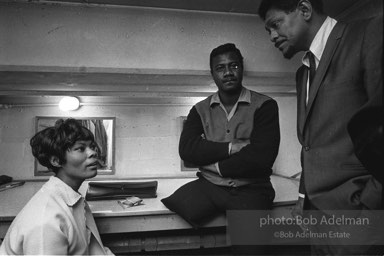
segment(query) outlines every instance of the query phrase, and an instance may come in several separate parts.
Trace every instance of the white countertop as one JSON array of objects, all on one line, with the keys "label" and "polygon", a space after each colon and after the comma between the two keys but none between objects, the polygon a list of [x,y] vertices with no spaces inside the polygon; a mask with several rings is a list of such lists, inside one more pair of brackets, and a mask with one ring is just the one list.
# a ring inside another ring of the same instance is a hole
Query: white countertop
[{"label": "white countertop", "polygon": [[[182,178],[172,179],[168,178],[166,179],[144,179],[141,181],[158,180],[157,198],[145,198],[142,205],[124,209],[117,203],[117,200],[111,200],[89,201],[88,202],[95,217],[133,216],[158,215],[174,214],[164,206],[159,200],[170,195],[178,188],[184,184],[195,179],[192,178]],[[38,191],[45,182],[43,181],[27,181],[24,185],[3,191],[0,192],[0,220],[9,220],[13,219],[34,194]],[[299,181],[288,179],[278,176],[272,175],[271,180],[276,192],[276,196],[274,202],[277,205],[291,202],[297,200],[298,196],[298,191]],[[78,191],[85,196],[88,183],[86,180]]]}]

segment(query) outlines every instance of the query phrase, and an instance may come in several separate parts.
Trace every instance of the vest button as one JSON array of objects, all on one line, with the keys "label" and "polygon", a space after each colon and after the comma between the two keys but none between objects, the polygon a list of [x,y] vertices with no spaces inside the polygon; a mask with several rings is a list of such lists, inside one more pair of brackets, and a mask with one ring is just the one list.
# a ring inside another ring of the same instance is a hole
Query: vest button
[{"label": "vest button", "polygon": [[305,151],[309,151],[310,147],[309,146],[305,146],[304,149]]},{"label": "vest button", "polygon": [[229,129],[225,132],[230,133],[230,130]]}]

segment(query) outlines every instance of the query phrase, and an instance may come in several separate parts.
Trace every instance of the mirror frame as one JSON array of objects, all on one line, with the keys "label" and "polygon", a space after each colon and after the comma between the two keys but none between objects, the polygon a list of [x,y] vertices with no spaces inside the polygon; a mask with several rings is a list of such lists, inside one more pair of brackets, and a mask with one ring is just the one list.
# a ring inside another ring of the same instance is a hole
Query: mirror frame
[{"label": "mirror frame", "polygon": [[[78,120],[90,120],[95,119],[110,120],[112,121],[111,136],[112,138],[107,141],[112,143],[111,148],[111,155],[110,159],[111,161],[110,168],[103,170],[101,169],[97,171],[97,175],[111,175],[115,174],[115,137],[116,121],[116,117],[77,117],[57,116],[35,116],[35,128],[34,130],[35,134],[45,128],[40,127],[41,120],[48,122],[52,121],[52,126],[59,119],[65,119],[72,118]],[[34,157],[34,176],[50,176],[54,174],[54,173],[50,171],[45,167],[39,164],[38,160]]]}]

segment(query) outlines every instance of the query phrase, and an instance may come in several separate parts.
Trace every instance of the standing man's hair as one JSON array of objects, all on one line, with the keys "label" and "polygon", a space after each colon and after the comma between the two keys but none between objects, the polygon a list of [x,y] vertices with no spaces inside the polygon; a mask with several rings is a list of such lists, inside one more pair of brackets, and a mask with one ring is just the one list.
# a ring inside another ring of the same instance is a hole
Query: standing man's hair
[{"label": "standing man's hair", "polygon": [[243,66],[243,57],[239,49],[237,48],[236,48],[235,44],[231,43],[228,43],[221,45],[214,49],[212,51],[210,55],[210,68],[212,73],[212,61],[214,57],[225,53],[231,52],[235,53],[238,57],[242,68]]},{"label": "standing man's hair", "polygon": [[[295,10],[300,2],[304,0],[263,0],[260,5],[258,11],[259,16],[264,20],[265,20],[266,14],[270,9],[274,9],[281,10],[287,13],[289,13]],[[306,0],[311,3],[313,10],[320,14],[324,14],[323,8],[323,4],[322,0]]]}]

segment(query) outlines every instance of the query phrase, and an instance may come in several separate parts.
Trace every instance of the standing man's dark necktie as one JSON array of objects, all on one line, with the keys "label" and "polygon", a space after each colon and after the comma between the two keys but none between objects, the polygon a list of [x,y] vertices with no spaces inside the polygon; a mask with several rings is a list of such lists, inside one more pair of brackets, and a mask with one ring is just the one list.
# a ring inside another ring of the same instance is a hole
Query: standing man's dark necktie
[{"label": "standing man's dark necktie", "polygon": [[311,87],[313,79],[315,75],[316,71],[316,66],[315,57],[313,53],[309,51],[307,54],[307,56],[309,60],[309,88]]}]

